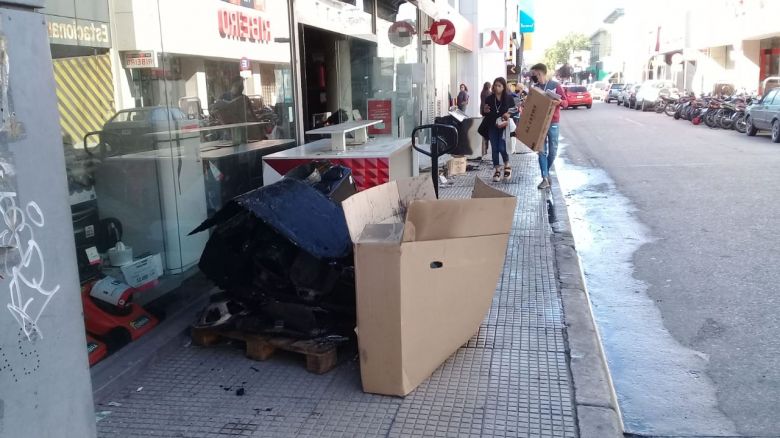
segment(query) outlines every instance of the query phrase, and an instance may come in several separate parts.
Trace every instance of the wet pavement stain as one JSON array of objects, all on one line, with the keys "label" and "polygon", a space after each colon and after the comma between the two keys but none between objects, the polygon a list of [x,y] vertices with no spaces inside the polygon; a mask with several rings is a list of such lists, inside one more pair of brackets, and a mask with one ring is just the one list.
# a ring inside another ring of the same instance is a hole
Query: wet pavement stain
[{"label": "wet pavement stain", "polygon": [[[653,241],[648,229],[635,218],[635,208],[626,197],[619,193],[610,177],[602,169],[574,166],[566,160],[564,140],[556,163],[557,173],[568,208],[577,249],[580,257],[596,320],[600,331],[623,417],[626,432],[645,435],[690,435],[737,436],[735,425],[718,407],[715,386],[706,373],[709,362],[707,355],[680,345],[666,329],[659,309],[647,293],[648,285],[634,278],[633,254],[641,247]],[[717,334],[720,327],[714,324],[709,328],[703,328],[705,337]]]}]

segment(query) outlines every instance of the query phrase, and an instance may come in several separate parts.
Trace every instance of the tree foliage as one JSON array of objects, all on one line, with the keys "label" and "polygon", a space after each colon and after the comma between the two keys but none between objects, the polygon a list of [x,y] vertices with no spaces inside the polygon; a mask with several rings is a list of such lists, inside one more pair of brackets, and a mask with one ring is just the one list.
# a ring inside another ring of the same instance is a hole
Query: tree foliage
[{"label": "tree foliage", "polygon": [[572,66],[568,63],[564,63],[564,65],[559,68],[556,72],[556,76],[557,76],[562,80],[566,81],[571,80],[574,74],[574,70]]},{"label": "tree foliage", "polygon": [[590,48],[590,41],[584,34],[578,33],[569,33],[569,34],[560,39],[551,47],[545,51],[545,63],[549,69],[553,69],[562,64],[566,64],[572,52],[578,50],[586,50]]}]

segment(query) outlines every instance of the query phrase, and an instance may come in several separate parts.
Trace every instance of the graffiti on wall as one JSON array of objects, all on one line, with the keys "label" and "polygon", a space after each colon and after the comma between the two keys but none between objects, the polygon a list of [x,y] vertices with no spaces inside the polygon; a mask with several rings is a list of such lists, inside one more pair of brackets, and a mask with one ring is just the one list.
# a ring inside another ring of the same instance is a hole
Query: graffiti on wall
[{"label": "graffiti on wall", "polygon": [[35,228],[43,228],[45,221],[44,216],[39,206],[34,202],[28,202],[23,208],[16,205],[16,197],[8,193],[0,195],[0,214],[7,228],[0,233],[0,265],[10,277],[9,288],[11,300],[7,307],[23,331],[24,336],[31,341],[44,336],[37,324],[52,298],[60,290],[60,285],[46,286],[44,256],[34,235]]},{"label": "graffiti on wall", "polygon": [[19,325],[25,338],[30,341],[44,337],[38,322],[54,296],[60,289],[60,284],[48,284],[46,280],[45,259],[39,244],[35,237],[35,231],[45,227],[45,217],[39,205],[34,200],[19,206],[16,192],[0,192],[0,245],[0,276],[8,281],[11,302],[6,306]]}]

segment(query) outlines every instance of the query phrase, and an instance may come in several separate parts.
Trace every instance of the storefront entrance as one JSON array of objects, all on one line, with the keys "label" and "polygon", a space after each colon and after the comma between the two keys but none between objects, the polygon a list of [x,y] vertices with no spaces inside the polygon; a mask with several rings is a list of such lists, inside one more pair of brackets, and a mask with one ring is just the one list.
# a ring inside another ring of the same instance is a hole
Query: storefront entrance
[{"label": "storefront entrance", "polygon": [[373,69],[377,55],[376,44],[306,25],[300,25],[301,54],[304,61],[302,71],[304,125],[306,130],[363,118],[367,116],[367,102],[371,94],[375,79]]},{"label": "storefront entrance", "polygon": [[762,51],[760,61],[760,75],[759,92],[764,93],[770,89],[780,86],[780,81],[768,81],[765,88],[763,84],[765,79],[772,77],[776,77],[780,76],[780,48],[763,49]]}]

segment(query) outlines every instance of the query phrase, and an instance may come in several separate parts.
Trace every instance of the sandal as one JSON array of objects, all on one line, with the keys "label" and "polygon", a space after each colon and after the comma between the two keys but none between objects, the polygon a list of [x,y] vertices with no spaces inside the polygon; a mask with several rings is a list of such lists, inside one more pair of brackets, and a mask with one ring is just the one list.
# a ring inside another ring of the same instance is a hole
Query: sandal
[{"label": "sandal", "polygon": [[507,180],[507,181],[511,179],[512,171],[511,167],[509,166],[505,166],[503,175],[505,180]]},{"label": "sandal", "polygon": [[493,176],[493,182],[500,182],[501,178],[501,172],[499,168],[496,168],[494,173]]}]

